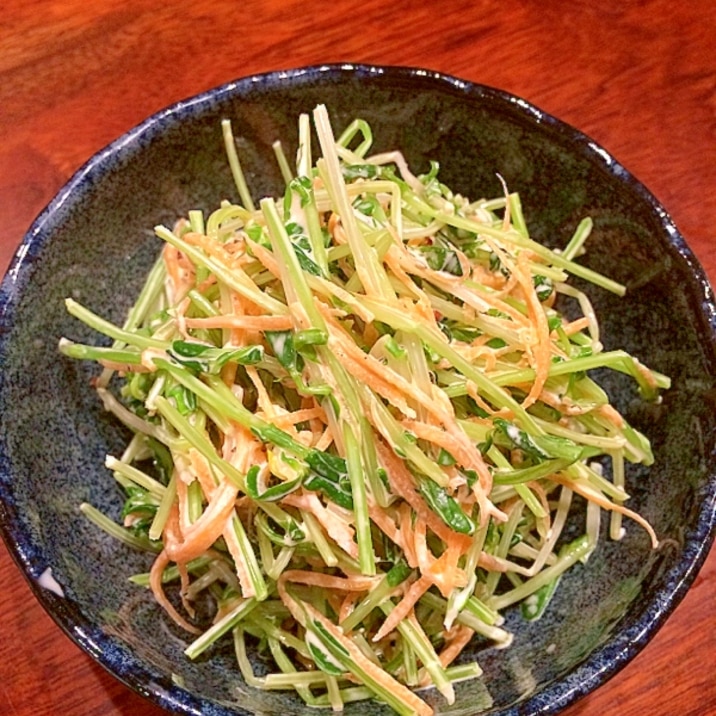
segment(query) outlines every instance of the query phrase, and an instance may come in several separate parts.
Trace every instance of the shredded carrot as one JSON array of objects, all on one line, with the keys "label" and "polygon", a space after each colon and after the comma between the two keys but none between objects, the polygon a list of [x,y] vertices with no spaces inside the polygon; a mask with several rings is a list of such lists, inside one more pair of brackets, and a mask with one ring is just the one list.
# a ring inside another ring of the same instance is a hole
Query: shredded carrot
[{"label": "shredded carrot", "polygon": [[551,478],[559,484],[565,485],[584,498],[597,504],[605,510],[616,512],[629,518],[641,525],[648,534],[651,540],[652,548],[656,550],[659,546],[659,540],[652,526],[639,514],[629,509],[618,503],[611,501],[600,492],[578,480],[571,479],[560,474],[557,474]]},{"label": "shredded carrot", "polygon": [[188,328],[205,329],[221,328],[226,329],[241,329],[251,331],[269,331],[288,330],[294,326],[290,316],[268,315],[255,316],[251,315],[222,315],[215,316],[192,318],[186,318],[185,322]]},{"label": "shredded carrot", "polygon": [[171,560],[164,549],[159,555],[153,563],[150,572],[150,587],[155,599],[173,620],[174,622],[187,631],[193,634],[201,634],[200,630],[191,624],[180,615],[166,596],[163,589],[162,579],[165,568],[170,564]]},{"label": "shredded carrot", "polygon": [[442,667],[447,668],[460,654],[469,643],[474,635],[473,630],[468,627],[460,625],[456,625],[452,631],[454,632],[448,640],[447,646],[439,653],[439,657]]},{"label": "shredded carrot", "polygon": [[254,386],[258,395],[258,405],[261,410],[268,419],[274,418],[276,414],[276,409],[256,369],[252,365],[245,368],[247,374]]},{"label": "shredded carrot", "polygon": [[163,249],[163,254],[172,293],[172,302],[175,303],[181,300],[185,294],[192,286],[195,279],[195,268],[186,258],[181,251],[169,245],[165,245]]},{"label": "shredded carrot", "polygon": [[235,269],[240,264],[240,259],[245,251],[242,240],[224,244],[215,238],[194,232],[187,232],[183,237],[185,241],[189,244],[200,247],[206,254],[220,260]]},{"label": "shredded carrot", "polygon": [[273,253],[260,244],[249,239],[247,239],[247,243],[253,253],[261,264],[273,275],[278,278],[280,275],[280,270],[279,265]]},{"label": "shredded carrot", "polygon": [[386,618],[380,628],[373,637],[373,642],[378,642],[393,631],[411,612],[418,601],[430,587],[432,583],[431,577],[423,575],[410,586],[403,597]]},{"label": "shredded carrot", "polygon": [[433,561],[424,573],[438,588],[444,597],[448,597],[454,589],[466,586],[467,582],[467,577],[463,571],[457,567],[457,562],[462,553],[458,545],[451,544],[438,559]]},{"label": "shredded carrot", "polygon": [[323,432],[319,436],[314,445],[315,449],[322,451],[327,451],[328,449],[334,441],[331,429],[328,425]]},{"label": "shredded carrot", "polygon": [[206,499],[210,500],[213,495],[216,488],[216,483],[213,476],[208,462],[205,457],[194,448],[189,448],[188,453],[193,471],[201,485],[202,491]]},{"label": "shredded carrot", "polygon": [[528,347],[528,351],[532,356],[532,360],[535,376],[529,392],[521,404],[526,408],[534,404],[539,397],[549,373],[551,359],[548,322],[546,314],[538,298],[535,287],[525,263],[527,258],[526,254],[520,253],[517,258],[517,262],[513,270],[525,298],[534,336],[532,345]]},{"label": "shredded carrot", "polygon": [[414,527],[412,523],[412,514],[410,506],[407,502],[399,507],[400,521],[400,536],[401,542],[407,563],[410,567],[414,568],[418,567],[418,558],[415,545],[415,540]]},{"label": "shredded carrot", "polygon": [[403,462],[386,446],[381,442],[377,442],[376,447],[379,458],[385,467],[388,474],[388,478],[395,493],[401,496],[415,511],[418,517],[424,520],[427,526],[437,535],[445,541],[454,540],[466,549],[470,546],[470,538],[466,535],[462,535],[454,532],[430,509],[421,496],[417,493],[413,479]]},{"label": "shredded carrot", "polygon": [[356,575],[347,577],[338,577],[316,572],[310,572],[303,570],[285,570],[282,575],[285,580],[306,585],[323,587],[329,589],[333,589],[341,591],[355,591],[360,592],[367,591],[375,587],[378,580],[374,577],[368,577],[360,575]]},{"label": "shredded carrot", "polygon": [[562,329],[566,335],[570,336],[580,332],[588,328],[590,324],[588,317],[581,317],[570,322],[566,322],[562,325]]},{"label": "shredded carrot", "polygon": [[380,507],[370,496],[368,502],[369,514],[372,522],[395,544],[405,549],[406,545],[404,533],[397,527],[395,522],[385,509]]},{"label": "shredded carrot", "polygon": [[177,562],[187,562],[205,552],[218,538],[224,530],[224,524],[233,510],[238,492],[238,488],[228,480],[224,480],[217,489],[200,517],[182,533],[183,542],[166,550],[170,560]]},{"label": "shredded carrot", "polygon": [[272,420],[273,424],[280,428],[285,429],[298,423],[307,422],[318,418],[321,423],[325,423],[326,419],[325,410],[319,406],[310,408],[306,408],[278,415]]},{"label": "shredded carrot", "polygon": [[607,404],[598,407],[596,411],[619,429],[624,428],[624,419],[611,405]]}]

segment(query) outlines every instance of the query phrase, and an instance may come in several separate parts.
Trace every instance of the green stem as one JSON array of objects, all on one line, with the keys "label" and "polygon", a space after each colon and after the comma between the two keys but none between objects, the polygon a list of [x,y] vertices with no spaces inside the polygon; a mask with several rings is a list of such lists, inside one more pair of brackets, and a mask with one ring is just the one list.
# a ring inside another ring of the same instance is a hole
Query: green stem
[{"label": "green stem", "polygon": [[362,463],[360,449],[352,428],[348,423],[344,423],[343,430],[348,475],[350,480],[354,509],[354,517],[361,572],[365,575],[374,575],[376,572],[370,521],[368,510],[364,471]]},{"label": "green stem", "polygon": [[129,530],[119,525],[87,502],[80,505],[80,511],[91,521],[112,537],[128,546],[142,551],[155,552],[161,551],[161,545],[154,544],[146,538],[134,534]]},{"label": "green stem", "polygon": [[238,605],[187,647],[184,652],[187,657],[194,660],[222,636],[232,629],[244,619],[258,606],[259,602],[254,598],[250,598],[241,601]]},{"label": "green stem", "polygon": [[123,329],[102,318],[83,306],[73,299],[67,298],[65,303],[68,313],[81,321],[94,330],[117,341],[143,349],[149,348],[164,349],[168,348],[169,343]]},{"label": "green stem", "polygon": [[244,207],[253,212],[254,210],[254,204],[243,173],[237,151],[230,120],[226,119],[221,121],[222,133],[226,152],[232,174],[239,196]]}]

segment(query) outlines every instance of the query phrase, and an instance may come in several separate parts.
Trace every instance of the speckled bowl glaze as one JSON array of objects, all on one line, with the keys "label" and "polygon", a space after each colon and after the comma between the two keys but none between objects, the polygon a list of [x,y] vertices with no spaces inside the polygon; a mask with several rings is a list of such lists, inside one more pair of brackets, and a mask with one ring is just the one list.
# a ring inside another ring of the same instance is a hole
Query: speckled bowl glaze
[{"label": "speckled bowl glaze", "polygon": [[[643,648],[684,595],[705,558],[713,538],[716,513],[714,380],[716,309],[706,277],[665,210],[637,180],[589,138],[519,98],[491,88],[417,69],[344,65],[299,69],[241,79],[159,112],[97,154],[69,182],[32,225],[0,288],[0,524],[5,540],[40,602],[77,644],[129,686],[175,714],[309,714],[292,694],[258,692],[246,686],[235,668],[229,643],[193,664],[184,659],[182,639],[168,625],[148,593],[129,584],[127,575],[147,568],[146,557],[119,546],[78,514],[78,505],[85,500],[117,516],[123,500],[103,466],[104,454],[118,450],[127,436],[103,411],[88,384],[93,367],[59,357],[56,347],[61,334],[82,341],[97,340],[65,313],[63,299],[69,295],[120,323],[159,247],[151,228],[195,208],[210,209],[234,193],[221,139],[220,119],[231,118],[254,195],[280,192],[281,180],[270,145],[279,137],[293,154],[298,114],[325,102],[337,131],[356,116],[372,124],[378,149],[401,148],[417,171],[426,171],[428,157],[440,161],[442,180],[471,198],[501,193],[497,172],[520,194],[533,236],[551,245],[563,245],[582,216],[593,216],[595,227],[584,262],[629,286],[625,299],[589,289],[601,322],[606,348],[622,347],[673,379],[674,385],[658,406],[640,402],[630,381],[617,374],[602,377],[616,405],[654,443],[656,466],[627,473],[631,504],[649,520],[668,546],[652,553],[645,532],[630,523],[622,543],[605,542],[587,563],[565,576],[547,615],[535,624],[522,622],[517,609],[507,612],[507,626],[516,636],[511,649],[473,651],[486,672],[482,679],[457,685],[457,702],[451,708],[428,696],[439,714],[553,714],[606,681]],[[346,707],[346,714],[385,714],[386,709],[377,703]]]}]

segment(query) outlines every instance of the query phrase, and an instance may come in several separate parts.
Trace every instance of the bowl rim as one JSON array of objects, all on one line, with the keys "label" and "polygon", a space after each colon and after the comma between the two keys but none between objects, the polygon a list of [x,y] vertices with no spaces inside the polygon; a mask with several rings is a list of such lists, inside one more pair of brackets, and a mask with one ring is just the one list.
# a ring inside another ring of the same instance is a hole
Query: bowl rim
[{"label": "bowl rim", "polygon": [[[664,207],[644,185],[589,136],[524,99],[503,90],[436,71],[413,66],[364,64],[344,62],[313,65],[247,75],[214,87],[160,109],[92,155],[71,176],[32,223],[16,251],[0,285],[0,366],[4,363],[15,308],[31,271],[33,260],[39,256],[57,220],[80,199],[96,177],[100,177],[107,166],[138,149],[142,139],[151,139],[171,124],[228,95],[242,95],[256,88],[270,88],[279,83],[297,85],[324,80],[338,81],[348,77],[383,77],[392,82],[423,82],[440,91],[510,106],[569,141],[577,152],[600,165],[605,172],[630,185],[650,209],[663,230],[667,241],[688,267],[693,291],[700,301],[702,325],[710,340],[712,357],[716,362],[716,303],[705,272]],[[712,472],[700,491],[703,497],[696,522],[685,534],[682,555],[678,563],[665,573],[663,586],[653,594],[634,625],[615,628],[608,643],[597,648],[566,676],[545,685],[541,691],[514,705],[490,712],[506,716],[554,714],[601,686],[642,651],[684,597],[706,559],[716,536],[716,453],[711,455]],[[249,712],[215,703],[169,682],[160,684],[152,673],[120,644],[93,625],[51,589],[41,586],[39,578],[50,567],[44,563],[41,546],[34,544],[13,504],[9,458],[5,442],[4,431],[0,431],[0,534],[38,602],[66,635],[96,662],[132,690],[172,713],[230,716]],[[0,370],[0,389],[5,376]]]}]

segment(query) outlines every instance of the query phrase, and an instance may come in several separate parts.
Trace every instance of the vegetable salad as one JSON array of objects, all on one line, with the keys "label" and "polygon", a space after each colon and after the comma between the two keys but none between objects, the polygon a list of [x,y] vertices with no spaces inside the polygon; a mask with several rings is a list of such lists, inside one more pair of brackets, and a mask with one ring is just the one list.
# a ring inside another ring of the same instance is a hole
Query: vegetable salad
[{"label": "vegetable salad", "polygon": [[[109,339],[99,346],[60,340],[62,354],[101,365],[94,385],[105,407],[133,432],[125,451],[106,460],[126,499],[119,524],[85,503],[84,514],[119,540],[153,555],[150,571],[130,578],[150,590],[167,614],[187,635],[186,657],[194,660],[221,640],[233,640],[239,670],[247,684],[258,689],[293,689],[306,704],[341,710],[347,702],[375,698],[402,714],[432,714],[419,690],[432,686],[451,704],[456,681],[480,677],[480,665],[460,655],[473,640],[506,648],[512,637],[503,627],[503,610],[520,603],[524,619],[540,618],[563,573],[597,548],[602,514],[608,515],[610,537],[620,539],[623,516],[638,522],[658,545],[651,526],[626,506],[625,462],[652,463],[649,441],[626,422],[588,371],[606,367],[632,376],[645,399],[655,399],[670,382],[625,352],[603,350],[596,317],[586,294],[567,283],[572,275],[620,295],[625,288],[577,262],[593,225],[587,217],[559,252],[530,238],[518,195],[506,189],[498,198],[467,199],[440,182],[438,164],[417,176],[399,151],[371,155],[371,127],[356,119],[336,140],[327,109],[321,105],[298,121],[299,149],[293,165],[278,142],[273,146],[287,186],[283,197],[254,200],[244,177],[229,121],[221,126],[239,201],[223,201],[210,215],[194,209],[172,227],[155,227],[162,250],[123,326],[115,326],[70,298],[67,311]],[[250,653],[259,648],[272,660],[274,671],[255,674]],[[215,612],[208,623],[195,613],[198,596],[209,596]],[[569,319],[557,308],[570,302],[579,316]],[[566,535],[579,501],[580,526]]]}]

